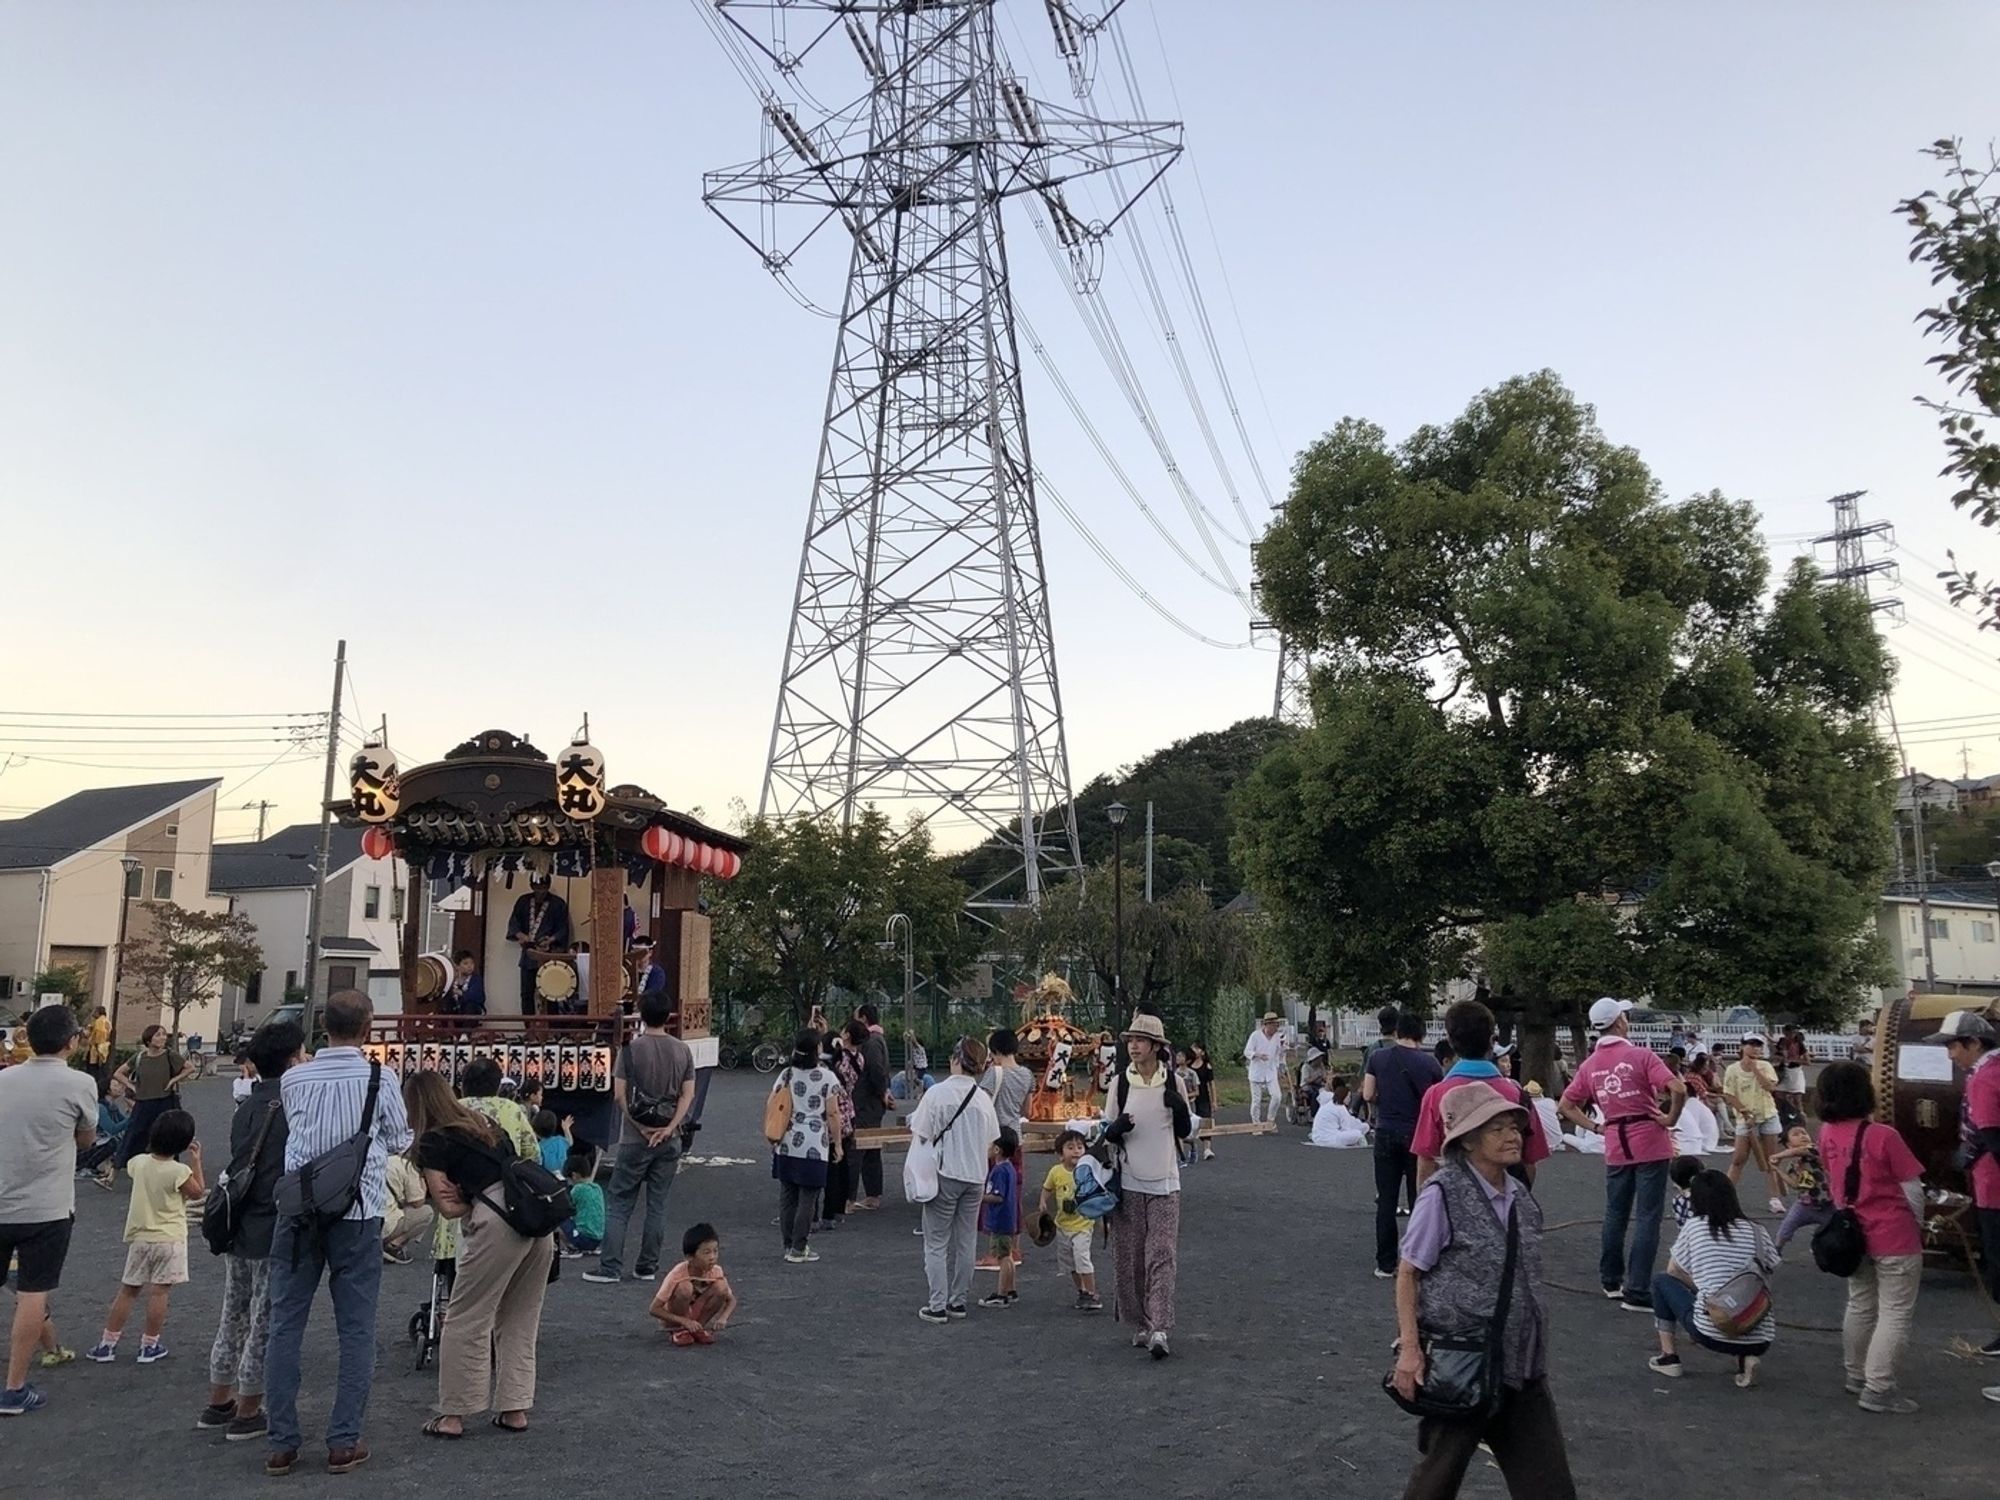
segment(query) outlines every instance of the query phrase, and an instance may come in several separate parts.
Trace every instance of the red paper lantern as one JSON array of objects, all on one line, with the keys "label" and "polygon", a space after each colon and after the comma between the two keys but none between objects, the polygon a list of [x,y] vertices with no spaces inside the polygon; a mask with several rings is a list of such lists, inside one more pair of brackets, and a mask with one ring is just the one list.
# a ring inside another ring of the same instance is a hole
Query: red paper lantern
[{"label": "red paper lantern", "polygon": [[685,862],[689,842],[684,836],[668,831],[665,842],[667,851],[665,857],[666,861],[671,864],[680,864]]},{"label": "red paper lantern", "polygon": [[724,851],[721,856],[722,864],[718,873],[723,880],[733,880],[740,871],[742,862],[740,856],[732,852]]},{"label": "red paper lantern", "polygon": [[666,859],[665,839],[669,836],[667,831],[656,826],[649,826],[642,833],[640,842],[642,851],[650,858],[663,863]]},{"label": "red paper lantern", "polygon": [[696,840],[690,839],[684,841],[681,851],[679,863],[690,870],[699,871],[701,852],[704,846]]},{"label": "red paper lantern", "polygon": [[363,853],[368,857],[375,860],[385,859],[394,853],[395,846],[393,836],[387,828],[377,825],[371,825],[364,830],[361,841]]},{"label": "red paper lantern", "polygon": [[723,851],[714,846],[702,844],[699,869],[705,874],[715,874],[719,869],[721,856]]}]

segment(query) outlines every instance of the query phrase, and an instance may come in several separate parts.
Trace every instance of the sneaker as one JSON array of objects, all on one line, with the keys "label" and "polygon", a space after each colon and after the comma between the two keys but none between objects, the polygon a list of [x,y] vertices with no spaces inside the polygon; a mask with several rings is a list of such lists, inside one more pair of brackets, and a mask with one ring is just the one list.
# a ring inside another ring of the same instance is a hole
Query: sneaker
[{"label": "sneaker", "polygon": [[1648,1367],[1653,1373],[1668,1378],[1679,1378],[1683,1372],[1682,1361],[1676,1353],[1671,1355],[1656,1355],[1648,1361]]},{"label": "sneaker", "polygon": [[57,1349],[42,1351],[39,1356],[40,1366],[45,1369],[56,1368],[74,1361],[78,1357],[75,1350],[60,1345]]},{"label": "sneaker", "polygon": [[1145,1349],[1149,1347],[1151,1334],[1143,1331],[1134,1334],[1131,1341],[1132,1347],[1136,1349]]},{"label": "sneaker", "polygon": [[1378,1267],[1373,1270],[1373,1277],[1376,1279],[1384,1279],[1393,1280],[1395,1276],[1395,1271],[1384,1270]]},{"label": "sneaker", "polygon": [[2000,1358],[2000,1336],[1996,1336],[1993,1340],[1982,1346],[1979,1352],[1985,1357]]},{"label": "sneaker", "polygon": [[225,1428],[233,1421],[235,1414],[235,1406],[233,1401],[205,1406],[198,1415],[194,1425],[196,1430],[211,1430]]},{"label": "sneaker", "polygon": [[170,1351],[161,1341],[142,1345],[135,1363],[143,1365],[161,1361],[169,1357]]},{"label": "sneaker", "polygon": [[248,1416],[237,1417],[230,1423],[225,1433],[225,1442],[239,1442],[265,1437],[268,1432],[268,1415],[261,1409]]},{"label": "sneaker", "polygon": [[1862,1395],[1866,1389],[1864,1380],[1849,1378],[1844,1383],[1845,1394],[1858,1397]]},{"label": "sneaker", "polygon": [[923,1226],[920,1224],[911,1231],[913,1236],[921,1238],[924,1233]]},{"label": "sneaker", "polygon": [[979,1306],[991,1308],[1004,1308],[1010,1306],[1013,1299],[1008,1295],[996,1291],[979,1299]]},{"label": "sneaker", "polygon": [[784,1259],[787,1263],[796,1264],[807,1264],[807,1253],[788,1249],[784,1254]]},{"label": "sneaker", "polygon": [[1162,1331],[1156,1331],[1149,1336],[1148,1347],[1151,1358],[1157,1361],[1167,1359],[1171,1353],[1167,1334]]},{"label": "sneaker", "polygon": [[599,1284],[616,1284],[624,1278],[618,1273],[605,1271],[601,1268],[582,1273],[581,1279],[585,1282]]},{"label": "sneaker", "polygon": [[1981,1392],[1982,1397],[1990,1402],[2000,1403],[2000,1384],[1983,1388]]},{"label": "sneaker", "polygon": [[1602,1289],[1606,1300],[1621,1301],[1624,1295],[1622,1286],[1607,1286]]},{"label": "sneaker", "polygon": [[1907,1415],[1916,1413],[1920,1406],[1914,1399],[1898,1396],[1892,1393],[1863,1393],[1858,1402],[1859,1408],[1864,1411],[1878,1414]]},{"label": "sneaker", "polygon": [[585,1258],[585,1252],[563,1246],[558,1253],[561,1259],[573,1261]]},{"label": "sneaker", "polygon": [[1395,1211],[1395,1217],[1400,1218],[1405,1218],[1409,1217],[1409,1209],[1405,1207],[1398,1207]]},{"label": "sneaker", "polygon": [[921,1320],[931,1324],[942,1325],[949,1322],[949,1317],[946,1311],[933,1309],[927,1306],[918,1310],[918,1315]]},{"label": "sneaker", "polygon": [[116,1344],[108,1341],[101,1341],[86,1352],[84,1357],[90,1361],[104,1363],[114,1362],[116,1357]]},{"label": "sneaker", "polygon": [[1735,1385],[1740,1389],[1748,1389],[1755,1386],[1761,1359],[1757,1356],[1744,1356],[1739,1358],[1737,1372],[1734,1378]]},{"label": "sneaker", "polygon": [[407,1265],[411,1263],[412,1257],[409,1251],[401,1246],[392,1246],[384,1244],[382,1251],[383,1260],[386,1264],[401,1265]]},{"label": "sneaker", "polygon": [[1654,1310],[1650,1300],[1621,1296],[1619,1304],[1623,1310],[1651,1314]]},{"label": "sneaker", "polygon": [[691,1330],[683,1329],[675,1329],[670,1336],[670,1343],[677,1347],[692,1347],[696,1342],[694,1334]]},{"label": "sneaker", "polygon": [[657,1265],[642,1265],[635,1266],[634,1278],[640,1280],[652,1280],[658,1273]]},{"label": "sneaker", "polygon": [[949,1303],[946,1310],[949,1317],[956,1319],[964,1319],[968,1317],[968,1310],[966,1304],[962,1303]]},{"label": "sneaker", "polygon": [[38,1410],[47,1404],[47,1397],[31,1384],[25,1384],[21,1387],[0,1392],[0,1415],[21,1415]]},{"label": "sneaker", "polygon": [[1079,1305],[1079,1310],[1088,1313],[1094,1313],[1103,1311],[1103,1304],[1100,1298],[1093,1296],[1087,1296]]},{"label": "sneaker", "polygon": [[1768,1205],[1770,1212],[1774,1215],[1782,1217],[1786,1211],[1784,1201],[1780,1198],[1774,1197],[1769,1200]]}]

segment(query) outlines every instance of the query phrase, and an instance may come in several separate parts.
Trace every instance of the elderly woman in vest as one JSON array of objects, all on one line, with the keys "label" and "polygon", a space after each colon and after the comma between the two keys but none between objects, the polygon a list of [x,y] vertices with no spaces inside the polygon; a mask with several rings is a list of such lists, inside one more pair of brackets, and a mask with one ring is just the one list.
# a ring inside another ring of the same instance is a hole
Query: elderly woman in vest
[{"label": "elderly woman in vest", "polygon": [[1419,1194],[1403,1238],[1396,1290],[1399,1343],[1392,1383],[1409,1400],[1425,1379],[1424,1336],[1476,1334],[1495,1316],[1505,1274],[1510,1230],[1518,1238],[1502,1333],[1504,1395],[1492,1415],[1477,1423],[1423,1419],[1419,1429],[1420,1459],[1404,1492],[1405,1500],[1455,1496],[1477,1446],[1486,1442],[1516,1500],[1576,1500],[1562,1433],[1546,1377],[1547,1319],[1541,1287],[1541,1210],[1531,1192],[1507,1171],[1522,1159],[1526,1112],[1488,1084],[1473,1082],[1445,1093],[1441,1107],[1445,1154],[1441,1165]]},{"label": "elderly woman in vest", "polygon": [[1113,1078],[1104,1109],[1104,1139],[1117,1150],[1121,1189],[1120,1203],[1107,1220],[1116,1278],[1116,1317],[1135,1328],[1133,1343],[1158,1360],[1170,1355],[1168,1339],[1174,1320],[1180,1202],[1179,1147],[1193,1132],[1191,1107],[1181,1094],[1167,1056],[1167,1038],[1159,1016],[1136,1013],[1124,1035],[1131,1061],[1127,1069]]}]

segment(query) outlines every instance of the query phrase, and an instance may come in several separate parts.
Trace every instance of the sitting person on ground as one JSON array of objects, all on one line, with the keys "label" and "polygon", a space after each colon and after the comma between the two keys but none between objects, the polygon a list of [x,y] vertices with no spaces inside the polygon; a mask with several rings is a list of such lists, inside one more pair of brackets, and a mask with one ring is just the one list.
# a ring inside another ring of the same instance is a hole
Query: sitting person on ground
[{"label": "sitting person on ground", "polygon": [[113,1186],[116,1174],[116,1159],[131,1121],[131,1108],[124,1083],[115,1078],[110,1081],[106,1094],[97,1106],[96,1138],[92,1146],[78,1151],[76,1176],[94,1181],[98,1186],[108,1189]]},{"label": "sitting person on ground", "polygon": [[387,1160],[387,1179],[388,1197],[383,1226],[382,1251],[385,1264],[408,1265],[412,1259],[409,1245],[432,1225],[435,1217],[421,1173],[406,1154],[396,1154]]},{"label": "sitting person on ground", "polygon": [[1802,1125],[1793,1125],[1787,1132],[1785,1148],[1773,1153],[1771,1159],[1785,1185],[1797,1195],[1786,1212],[1775,1237],[1775,1244],[1781,1254],[1792,1237],[1809,1225],[1815,1229],[1828,1221],[1835,1211],[1828,1195],[1826,1170],[1810,1131]]},{"label": "sitting person on ground", "polygon": [[546,1169],[559,1176],[564,1173],[573,1138],[573,1116],[557,1117],[553,1111],[543,1108],[532,1113],[532,1124],[538,1143],[539,1159]]},{"label": "sitting person on ground", "polygon": [[1325,1090],[1314,1116],[1309,1143],[1315,1146],[1331,1148],[1356,1148],[1368,1145],[1367,1127],[1348,1109],[1349,1093],[1346,1080],[1335,1076]]},{"label": "sitting person on ground", "polygon": [[724,1328],[739,1304],[720,1262],[720,1238],[712,1224],[704,1222],[692,1226],[683,1236],[683,1259],[664,1278],[648,1310],[668,1331],[672,1344],[682,1347],[715,1343],[714,1334]]},{"label": "sitting person on ground", "polygon": [[595,1180],[598,1164],[598,1152],[586,1142],[571,1145],[564,1166],[564,1175],[570,1184],[572,1216],[562,1227],[561,1254],[566,1258],[577,1259],[596,1254],[601,1248],[604,1236],[606,1208],[603,1189]]},{"label": "sitting person on ground", "polygon": [[1764,1227],[1744,1217],[1734,1183],[1721,1171],[1704,1170],[1695,1177],[1690,1188],[1692,1214],[1673,1245],[1668,1268],[1654,1277],[1653,1298],[1660,1352],[1648,1362],[1653,1373],[1677,1379],[1684,1370],[1676,1345],[1676,1330],[1685,1331],[1698,1345],[1736,1359],[1735,1385],[1748,1389],[1756,1384],[1760,1361],[1776,1338],[1776,1317],[1767,1309],[1758,1323],[1730,1338],[1717,1324],[1711,1302],[1730,1283],[1747,1271],[1767,1276],[1779,1265],[1779,1255]]}]

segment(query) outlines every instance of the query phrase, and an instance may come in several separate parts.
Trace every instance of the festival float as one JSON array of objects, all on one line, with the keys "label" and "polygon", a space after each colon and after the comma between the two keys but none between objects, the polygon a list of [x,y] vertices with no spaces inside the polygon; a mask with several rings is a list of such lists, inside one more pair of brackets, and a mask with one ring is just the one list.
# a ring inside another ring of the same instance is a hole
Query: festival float
[{"label": "festival float", "polygon": [[1024,1014],[1017,1032],[1020,1062],[1034,1072],[1037,1080],[1026,1106],[1025,1119],[1032,1124],[1059,1124],[1074,1119],[1096,1119],[1101,1115],[1109,1045],[1112,1040],[1108,1033],[1091,1031],[1076,1023],[1067,1012],[1076,1004],[1071,986],[1058,975],[1050,974],[1020,996]]},{"label": "festival float", "polygon": [[[642,786],[608,785],[604,757],[589,742],[585,730],[554,759],[517,734],[492,728],[467,739],[439,760],[403,770],[386,744],[368,744],[350,763],[350,796],[328,808],[344,825],[362,828],[364,854],[407,864],[412,891],[450,889],[438,905],[452,913],[448,951],[421,952],[425,901],[409,901],[402,924],[402,1015],[377,1015],[367,1051],[399,1074],[436,1071],[457,1084],[473,1058],[493,1056],[516,1083],[541,1082],[547,1109],[575,1116],[575,1135],[603,1147],[616,1137],[611,1084],[616,1051],[636,1026],[633,976],[648,945],[673,1010],[670,1028],[690,1045],[703,1084],[718,1060],[709,986],[710,920],[701,907],[702,881],[735,879],[749,845],[672,809]],[[472,954],[485,989],[484,1011],[467,1014],[459,1008],[453,954]]]},{"label": "festival float", "polygon": [[1966,1079],[1956,1071],[1943,1045],[1926,1041],[1954,1010],[1973,1010],[2000,1027],[2000,1002],[1984,996],[1949,993],[1920,993],[1914,990],[1881,1008],[1874,1023],[1870,1063],[1877,1100],[1876,1118],[1897,1128],[1924,1170],[1926,1193],[1924,1224],[1926,1254],[1935,1263],[1970,1267],[1979,1236],[1974,1216],[1969,1176],[1960,1156],[1960,1117]]}]

